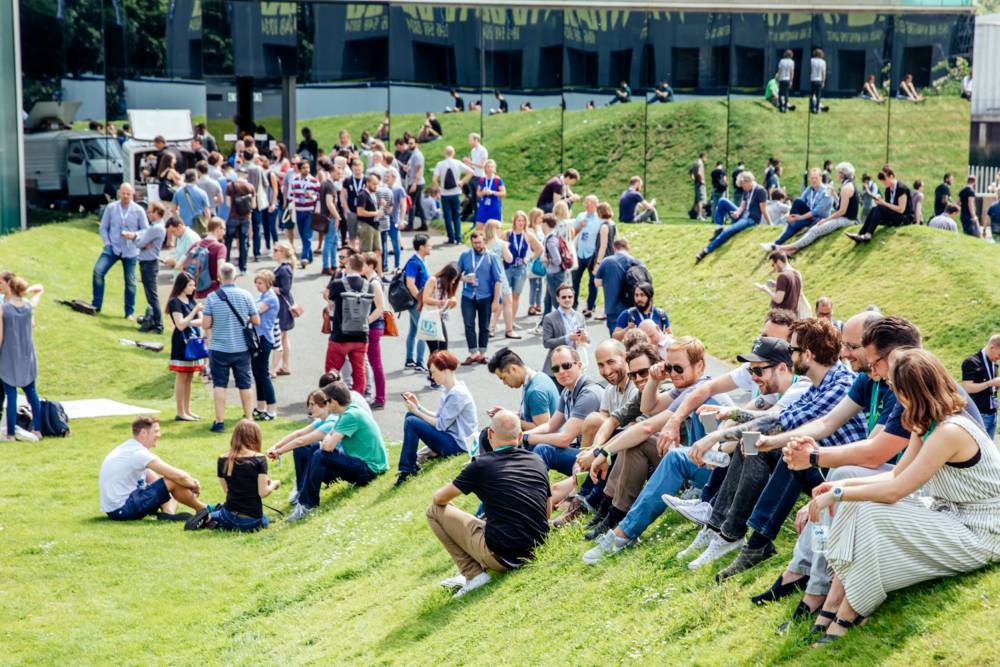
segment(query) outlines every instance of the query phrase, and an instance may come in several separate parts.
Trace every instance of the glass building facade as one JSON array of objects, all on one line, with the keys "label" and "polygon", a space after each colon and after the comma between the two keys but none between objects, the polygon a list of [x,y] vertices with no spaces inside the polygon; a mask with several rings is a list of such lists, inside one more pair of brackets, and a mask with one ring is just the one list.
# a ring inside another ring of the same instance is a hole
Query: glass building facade
[{"label": "glass building facade", "polygon": [[20,135],[21,121],[18,54],[17,49],[17,8],[14,0],[0,0],[0,234],[22,228],[23,208],[21,173],[22,169],[21,140]]}]

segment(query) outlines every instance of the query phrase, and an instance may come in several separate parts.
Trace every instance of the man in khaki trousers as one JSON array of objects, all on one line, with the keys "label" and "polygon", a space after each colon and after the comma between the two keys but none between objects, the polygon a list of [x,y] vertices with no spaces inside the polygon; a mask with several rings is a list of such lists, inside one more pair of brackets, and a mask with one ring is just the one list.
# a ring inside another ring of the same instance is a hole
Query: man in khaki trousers
[{"label": "man in khaki trousers", "polygon": [[[430,527],[458,567],[460,573],[441,582],[445,588],[457,589],[456,598],[484,585],[491,580],[486,570],[501,572],[516,568],[533,557],[534,548],[543,542],[548,532],[552,506],[547,470],[540,457],[518,446],[521,440],[520,418],[509,410],[500,410],[493,417],[487,433],[493,451],[484,453],[473,459],[452,482],[438,489],[427,512]],[[449,504],[460,495],[475,493],[482,502],[486,520],[480,519]]]}]

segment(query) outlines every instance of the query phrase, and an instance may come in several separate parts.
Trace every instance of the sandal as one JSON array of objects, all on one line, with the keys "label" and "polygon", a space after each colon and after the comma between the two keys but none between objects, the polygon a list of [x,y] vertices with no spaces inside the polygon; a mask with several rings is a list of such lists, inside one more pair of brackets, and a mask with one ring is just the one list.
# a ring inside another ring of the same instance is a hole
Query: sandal
[{"label": "sandal", "polygon": [[789,583],[783,584],[781,582],[783,575],[779,575],[772,586],[763,593],[752,597],[751,600],[754,604],[759,605],[779,600],[798,591],[804,590],[805,587],[809,580],[809,576],[803,576]]},{"label": "sandal", "polygon": [[[848,630],[859,625],[864,621],[864,617],[859,615],[852,621],[847,621],[839,617],[835,617],[833,622],[839,626]],[[829,644],[847,635],[834,635],[826,632],[818,641],[813,644],[813,648],[817,648]]]},{"label": "sandal", "polygon": [[781,624],[778,629],[778,634],[785,634],[792,625],[800,621],[815,615],[821,610],[821,607],[816,610],[811,610],[804,601],[800,600],[790,619]]},{"label": "sandal", "polygon": [[[835,621],[837,620],[836,613],[821,609],[816,615],[819,617]],[[810,629],[811,633],[821,634],[826,633],[829,625],[824,626],[822,625],[814,624]]]}]

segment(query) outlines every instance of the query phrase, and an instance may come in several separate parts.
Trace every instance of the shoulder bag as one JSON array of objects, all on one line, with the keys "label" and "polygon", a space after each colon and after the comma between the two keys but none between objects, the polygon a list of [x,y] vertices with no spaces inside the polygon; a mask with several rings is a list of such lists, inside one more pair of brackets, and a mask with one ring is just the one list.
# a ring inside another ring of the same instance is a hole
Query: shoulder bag
[{"label": "shoulder bag", "polygon": [[248,320],[244,321],[225,294],[224,290],[221,287],[217,292],[221,300],[225,302],[241,326],[248,351],[252,357],[258,356],[261,352],[261,345],[259,336],[253,324]]}]

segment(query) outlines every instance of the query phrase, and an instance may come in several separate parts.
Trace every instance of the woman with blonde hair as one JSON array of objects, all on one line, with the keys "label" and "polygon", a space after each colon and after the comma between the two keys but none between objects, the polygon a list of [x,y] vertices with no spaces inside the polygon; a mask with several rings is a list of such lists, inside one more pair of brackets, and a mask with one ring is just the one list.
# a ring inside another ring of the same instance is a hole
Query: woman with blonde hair
[{"label": "woman with blonde hair", "polygon": [[[502,312],[505,328],[505,337],[511,339],[518,339],[522,337],[514,331],[514,324],[512,308],[512,291],[506,272],[501,272],[501,295],[500,304],[492,306],[492,315],[489,328],[491,338],[495,335],[496,325],[499,314]],[[505,265],[513,260],[509,246],[500,235],[500,223],[495,220],[490,220],[484,224],[484,237],[486,249],[496,255]]]},{"label": "woman with blonde hair", "polygon": [[278,298],[279,308],[277,321],[280,329],[280,341],[281,353],[273,358],[272,371],[277,375],[290,375],[289,361],[290,351],[288,332],[295,327],[295,302],[292,292],[293,275],[297,262],[292,244],[287,241],[278,241],[273,248],[273,258],[279,263],[274,272],[274,291]]},{"label": "woman with blonde hair", "polygon": [[528,273],[528,266],[532,258],[541,253],[542,246],[540,241],[527,229],[528,217],[524,211],[519,210],[513,216],[511,230],[503,233],[502,237],[507,246],[511,258],[510,262],[504,261],[504,265],[507,281],[510,287],[510,307],[512,314],[512,319],[515,323],[518,316],[520,298]]},{"label": "woman with blonde hair", "polygon": [[[40,285],[29,286],[26,280],[6,271],[0,278],[0,293],[3,297],[0,320],[0,377],[7,406],[6,433],[0,440],[41,440],[41,405],[35,385],[38,373],[38,364],[33,336],[34,314],[44,290]],[[32,435],[16,428],[17,396],[18,387],[24,392],[32,411]]]},{"label": "woman with blonde hair", "polygon": [[[877,475],[824,483],[815,489],[809,508],[810,520],[817,524],[827,515],[833,516],[825,555],[835,575],[816,628],[827,632],[818,644],[834,641],[875,611],[890,593],[917,583],[972,572],[1000,559],[1000,452],[981,426],[963,411],[967,402],[939,359],[926,350],[911,348],[898,350],[890,355],[888,383],[903,408],[902,425],[911,433],[909,445],[894,470]],[[922,488],[928,497],[917,499],[911,495]]]},{"label": "woman with blonde hair", "polygon": [[540,315],[542,311],[543,281],[545,273],[545,267],[541,260],[545,231],[542,225],[542,217],[544,213],[542,209],[535,207],[528,214],[528,225],[530,236],[535,239],[537,246],[532,246],[533,252],[528,273],[529,295],[529,303],[528,316]]},{"label": "woman with blonde hair", "polygon": [[278,297],[274,290],[275,274],[269,270],[264,269],[256,272],[254,282],[258,295],[256,303],[260,321],[256,328],[260,342],[260,353],[252,357],[252,369],[256,387],[257,406],[253,410],[253,418],[257,421],[270,421],[276,418],[276,397],[270,374],[270,359],[275,340],[275,327],[280,309]]},{"label": "woman with blonde hair", "polygon": [[266,457],[261,454],[262,432],[258,424],[243,418],[235,425],[231,438],[229,451],[217,459],[217,475],[221,487],[226,496],[225,502],[212,509],[206,508],[201,510],[187,522],[185,528],[189,530],[212,528],[229,531],[252,532],[268,527],[269,522],[263,511],[262,500],[280,487],[280,480],[271,480],[268,475],[268,465]]}]

